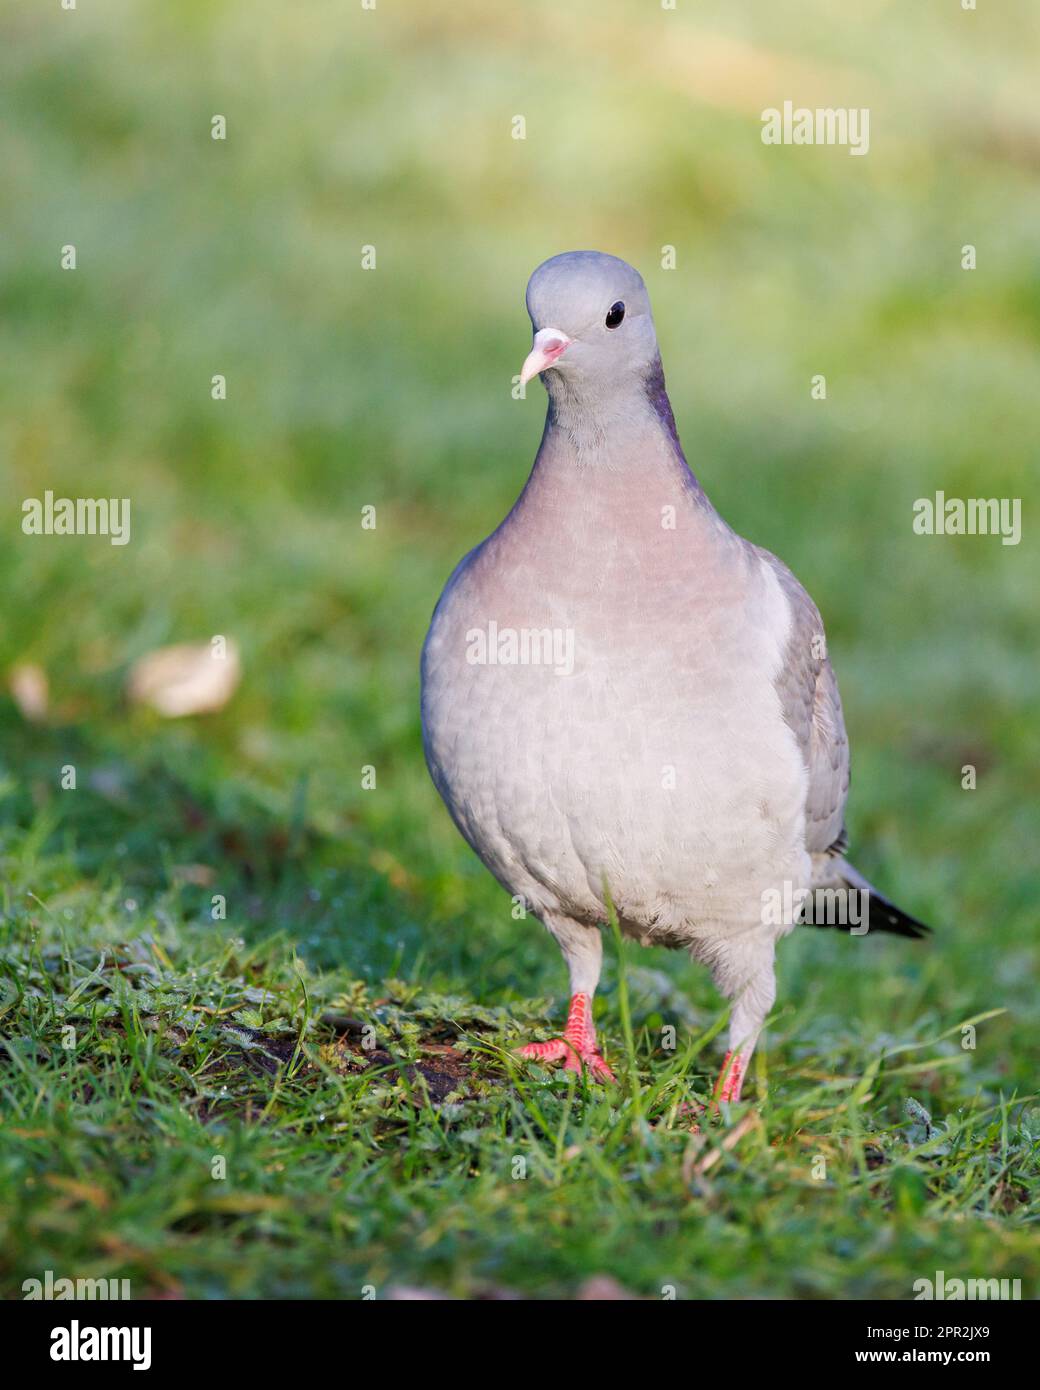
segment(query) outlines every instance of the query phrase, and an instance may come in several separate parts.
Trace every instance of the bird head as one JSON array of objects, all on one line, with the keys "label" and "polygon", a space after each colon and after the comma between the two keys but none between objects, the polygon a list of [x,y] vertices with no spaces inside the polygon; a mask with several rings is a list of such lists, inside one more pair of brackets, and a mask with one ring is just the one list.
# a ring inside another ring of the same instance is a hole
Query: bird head
[{"label": "bird head", "polygon": [[639,273],[620,258],[594,251],[575,251],[554,256],[536,269],[528,284],[526,301],[534,332],[533,346],[519,374],[522,385],[541,373],[551,396],[556,388],[584,398],[600,391],[619,392],[629,382],[642,383],[659,354],[647,290]]}]

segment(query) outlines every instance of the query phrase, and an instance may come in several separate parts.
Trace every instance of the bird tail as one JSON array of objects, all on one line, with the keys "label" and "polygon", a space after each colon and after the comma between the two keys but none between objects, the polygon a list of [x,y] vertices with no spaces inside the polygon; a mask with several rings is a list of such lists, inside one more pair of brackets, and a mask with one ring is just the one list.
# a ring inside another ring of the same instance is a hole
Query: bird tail
[{"label": "bird tail", "polygon": [[[932,928],[895,905],[876,889],[854,867],[843,860],[832,861],[827,865],[826,882],[813,882],[813,892],[804,909],[801,919],[803,924],[824,927],[834,927],[851,931],[857,925],[849,920],[835,921],[834,914],[819,910],[819,894],[829,889],[854,890],[864,896],[865,912],[860,913],[860,920],[866,922],[870,931],[888,932],[908,939],[924,939],[932,935]],[[811,903],[814,910],[808,911]]]}]

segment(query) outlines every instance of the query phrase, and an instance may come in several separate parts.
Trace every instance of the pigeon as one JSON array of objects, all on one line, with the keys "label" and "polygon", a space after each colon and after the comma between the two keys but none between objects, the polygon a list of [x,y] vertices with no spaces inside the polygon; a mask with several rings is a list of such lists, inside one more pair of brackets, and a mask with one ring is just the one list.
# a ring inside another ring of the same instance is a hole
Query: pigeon
[{"label": "pigeon", "polygon": [[621,259],[591,250],[556,255],[535,269],[526,291],[534,341],[518,379],[522,388],[539,375],[549,397],[543,437],[527,484],[500,526],[457,564],[437,604],[423,649],[421,709],[425,755],[432,779],[461,834],[526,916],[539,919],[561,948],[570,976],[570,1007],[562,1036],[521,1046],[518,1055],[611,1083],[615,1077],[597,1045],[592,1006],[601,971],[603,929],[614,912],[622,933],[644,945],[684,949],[707,968],[728,1006],[728,1048],[713,1100],[738,1102],[748,1064],[775,998],[774,948],[797,924],[836,925],[861,935],[867,927],[919,938],[931,930],[887,901],[846,860],[845,806],[849,787],[849,751],[838,690],[818,609],[789,569],[770,552],[739,536],[716,511],[684,458],[666,389],[648,293],[639,272]]}]

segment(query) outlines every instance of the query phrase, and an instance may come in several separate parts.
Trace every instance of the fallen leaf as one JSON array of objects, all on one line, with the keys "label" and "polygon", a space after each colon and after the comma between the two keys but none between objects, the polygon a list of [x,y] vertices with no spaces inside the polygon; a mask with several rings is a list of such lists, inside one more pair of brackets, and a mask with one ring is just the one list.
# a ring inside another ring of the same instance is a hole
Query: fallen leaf
[{"label": "fallen leaf", "polygon": [[108,1195],[100,1186],[58,1174],[45,1174],[44,1183],[65,1193],[74,1200],[85,1202],[101,1210],[107,1208],[111,1200]]},{"label": "fallen leaf", "polygon": [[576,1293],[576,1301],[634,1301],[637,1296],[623,1287],[619,1282],[609,1275],[594,1275],[585,1280]]},{"label": "fallen leaf", "polygon": [[450,1295],[436,1289],[405,1285],[391,1285],[386,1291],[384,1298],[389,1301],[450,1301]]},{"label": "fallen leaf", "polygon": [[216,880],[216,870],[211,866],[199,863],[187,863],[172,866],[171,875],[174,882],[190,884],[194,886],[205,887],[212,885]]},{"label": "fallen leaf", "polygon": [[229,639],[214,642],[176,645],[158,649],[139,659],[131,669],[128,680],[128,694],[133,701],[150,706],[166,717],[171,718],[218,711],[225,706],[239,683],[241,667],[237,645]]},{"label": "fallen leaf", "polygon": [[731,1151],[748,1132],[759,1127],[761,1122],[757,1112],[751,1112],[726,1134],[719,1147],[712,1148],[697,1162],[693,1161],[707,1142],[703,1133],[695,1134],[683,1163],[683,1177],[688,1182],[692,1176],[704,1177],[725,1153]]},{"label": "fallen leaf", "polygon": [[15,703],[23,717],[30,722],[41,722],[46,719],[49,706],[49,687],[46,672],[39,665],[32,663],[20,663],[11,669],[8,679],[9,689]]}]

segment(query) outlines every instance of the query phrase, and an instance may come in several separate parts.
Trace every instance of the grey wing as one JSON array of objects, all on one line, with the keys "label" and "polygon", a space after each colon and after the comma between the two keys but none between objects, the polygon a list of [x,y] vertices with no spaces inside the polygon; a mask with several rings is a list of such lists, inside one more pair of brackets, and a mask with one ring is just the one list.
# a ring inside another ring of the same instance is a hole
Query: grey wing
[{"label": "grey wing", "polygon": [[837,681],[827,656],[823,623],[815,604],[791,572],[771,553],[756,547],[760,556],[771,565],[791,605],[792,623],[787,649],[776,683],[786,723],[795,732],[809,776],[806,803],[806,849],[812,854],[842,854],[846,844],[844,814],[850,780],[850,757]]}]

